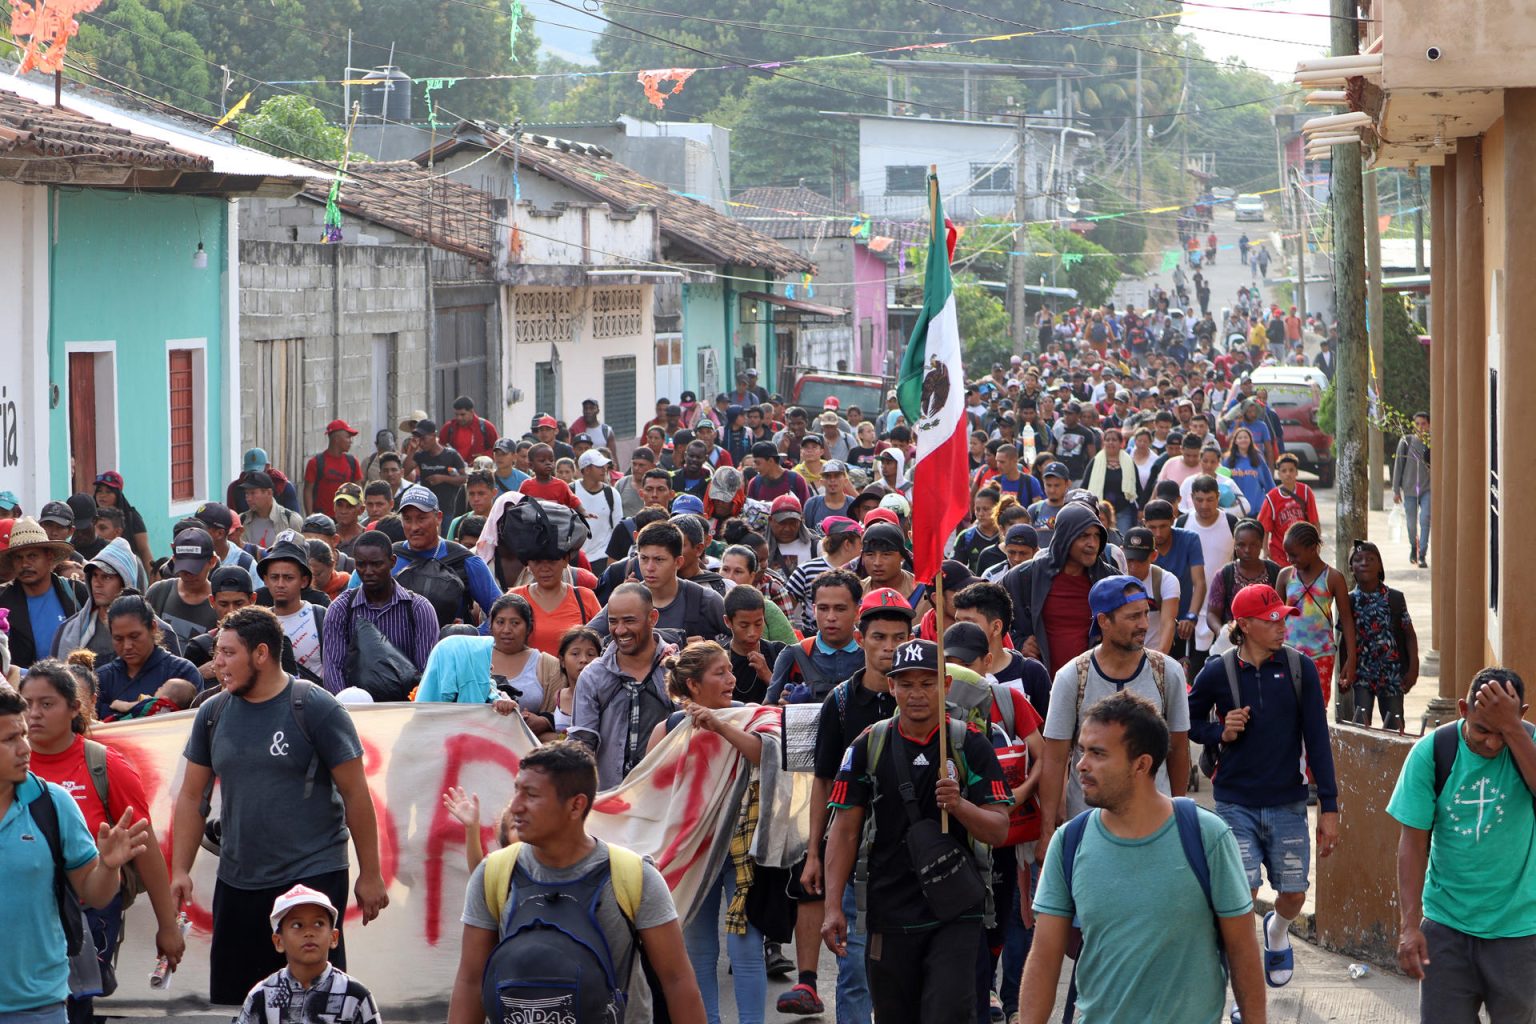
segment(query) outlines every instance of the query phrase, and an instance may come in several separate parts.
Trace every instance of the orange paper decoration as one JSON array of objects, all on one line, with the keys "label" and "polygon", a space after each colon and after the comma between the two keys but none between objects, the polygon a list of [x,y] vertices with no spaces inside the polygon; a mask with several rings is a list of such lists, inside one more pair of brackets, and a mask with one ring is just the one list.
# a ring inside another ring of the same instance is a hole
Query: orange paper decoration
[{"label": "orange paper decoration", "polygon": [[10,0],[12,7],[11,33],[14,38],[27,38],[18,72],[23,73],[33,70],[54,73],[62,70],[69,40],[78,33],[79,27],[75,15],[95,10],[102,0],[41,0],[35,5],[27,0]]},{"label": "orange paper decoration", "polygon": [[[664,68],[638,71],[637,80],[644,88],[647,100],[659,109],[664,109],[665,101],[681,92],[685,83],[697,69],[691,68]],[[664,92],[660,89],[661,84],[667,81],[675,82],[672,87]]]}]

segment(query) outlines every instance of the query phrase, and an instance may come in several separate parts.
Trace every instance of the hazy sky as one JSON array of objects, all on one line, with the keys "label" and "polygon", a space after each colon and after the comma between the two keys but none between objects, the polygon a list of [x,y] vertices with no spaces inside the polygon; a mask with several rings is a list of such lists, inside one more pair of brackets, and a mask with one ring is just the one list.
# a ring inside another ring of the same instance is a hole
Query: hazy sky
[{"label": "hazy sky", "polygon": [[[1329,45],[1330,20],[1306,15],[1329,13],[1329,0],[1201,0],[1214,6],[1200,7],[1186,6],[1183,24],[1195,32],[1207,54],[1220,60],[1237,55],[1250,66],[1281,80],[1290,80],[1296,60],[1326,52]],[[584,63],[591,63],[591,46],[603,24],[592,18],[544,0],[526,0],[527,6],[539,22],[538,33],[547,51]],[[685,1],[671,6],[686,10]]]}]

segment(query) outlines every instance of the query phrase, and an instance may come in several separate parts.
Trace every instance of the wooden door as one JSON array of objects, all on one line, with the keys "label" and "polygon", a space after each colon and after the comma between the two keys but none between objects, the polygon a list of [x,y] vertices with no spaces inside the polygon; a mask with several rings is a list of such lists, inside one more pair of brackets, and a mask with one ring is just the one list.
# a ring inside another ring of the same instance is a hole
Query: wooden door
[{"label": "wooden door", "polygon": [[98,473],[96,419],[96,352],[71,352],[68,358],[68,385],[70,446],[73,492],[91,493],[92,485]]}]

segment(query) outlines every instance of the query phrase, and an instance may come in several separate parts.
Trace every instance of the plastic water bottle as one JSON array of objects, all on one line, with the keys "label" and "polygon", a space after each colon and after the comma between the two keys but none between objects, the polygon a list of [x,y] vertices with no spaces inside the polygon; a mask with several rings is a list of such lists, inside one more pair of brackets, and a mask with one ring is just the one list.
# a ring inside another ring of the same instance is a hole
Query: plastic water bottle
[{"label": "plastic water bottle", "polygon": [[1349,977],[1353,980],[1358,980],[1369,974],[1370,970],[1369,966],[1361,963],[1354,963],[1348,966]]},{"label": "plastic water bottle", "polygon": [[[167,957],[162,956],[157,959],[156,965],[150,976],[149,982],[151,989],[165,990],[170,988],[172,976],[171,966]],[[179,913],[177,920],[177,925],[181,934],[184,938],[189,928],[189,922],[185,913]]]},{"label": "plastic water bottle", "polygon": [[1388,517],[1388,537],[1391,544],[1401,544],[1405,538],[1406,530],[1406,515],[1402,505],[1394,505]]}]

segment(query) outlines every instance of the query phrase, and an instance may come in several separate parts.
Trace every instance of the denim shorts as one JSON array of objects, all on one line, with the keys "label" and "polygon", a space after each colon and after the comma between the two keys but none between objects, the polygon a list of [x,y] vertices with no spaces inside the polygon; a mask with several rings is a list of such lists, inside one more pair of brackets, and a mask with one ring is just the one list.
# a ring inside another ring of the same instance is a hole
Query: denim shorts
[{"label": "denim shorts", "polygon": [[1257,808],[1217,801],[1215,810],[1231,829],[1237,841],[1250,888],[1257,889],[1261,882],[1261,866],[1266,870],[1271,887],[1278,893],[1306,892],[1309,887],[1310,829],[1305,801],[1271,807]]}]

